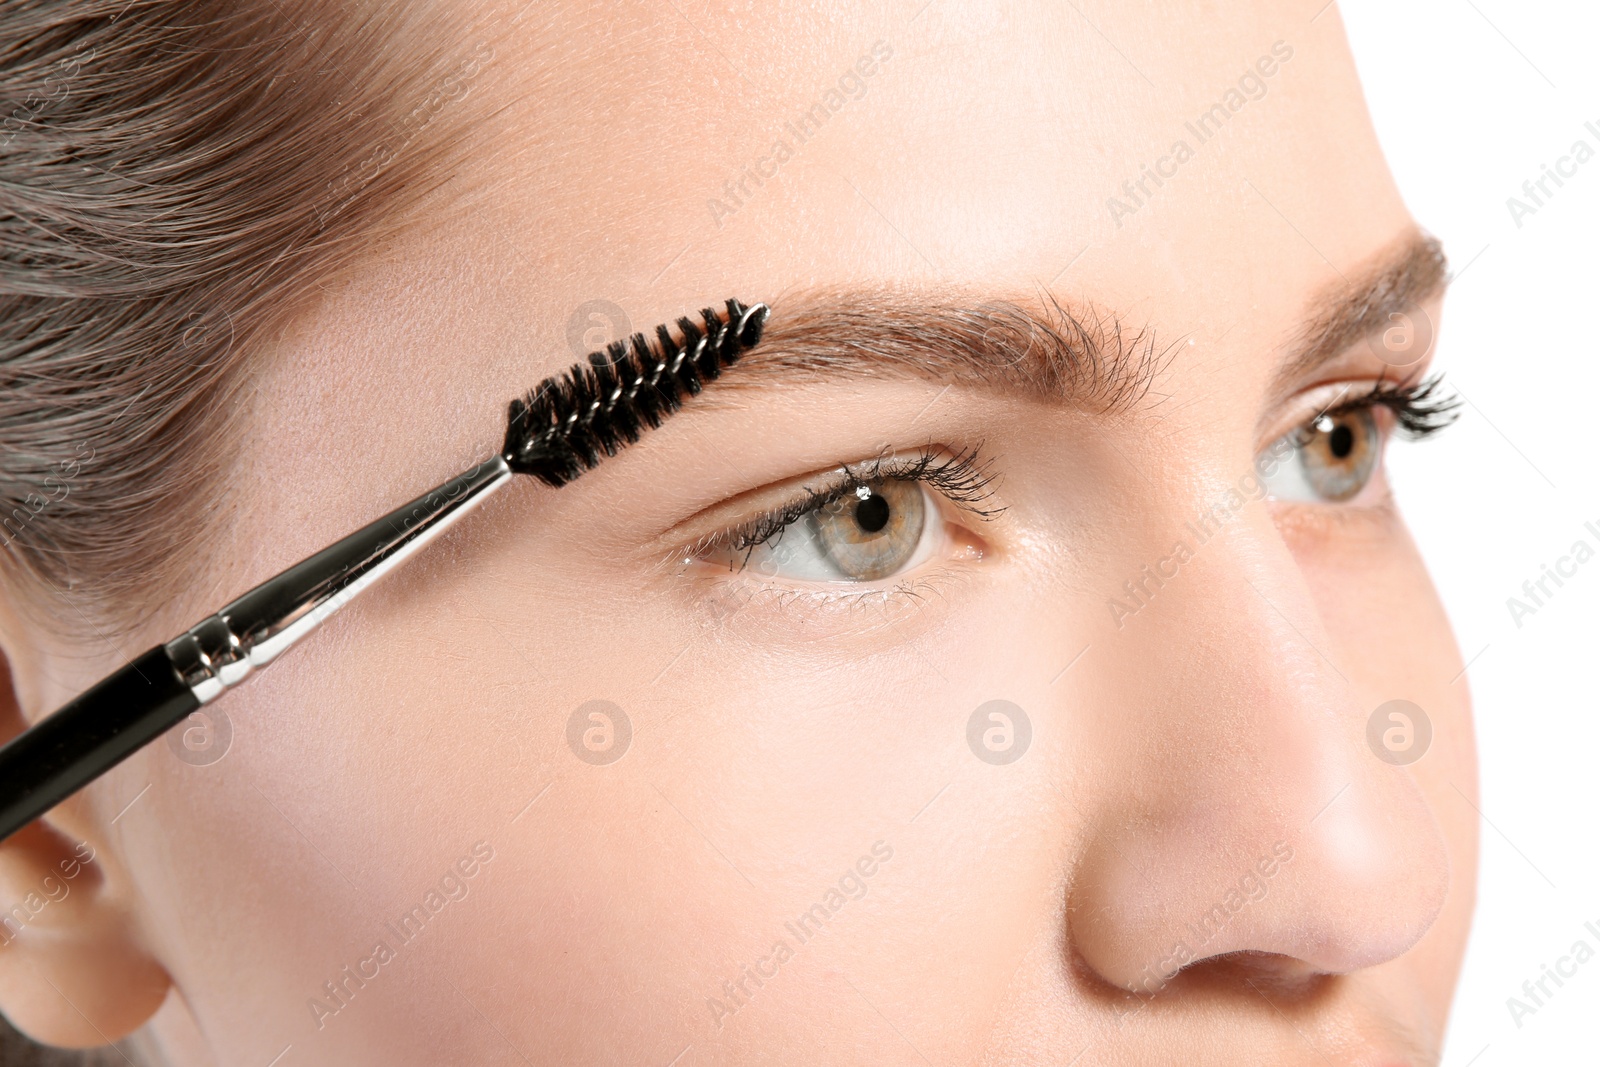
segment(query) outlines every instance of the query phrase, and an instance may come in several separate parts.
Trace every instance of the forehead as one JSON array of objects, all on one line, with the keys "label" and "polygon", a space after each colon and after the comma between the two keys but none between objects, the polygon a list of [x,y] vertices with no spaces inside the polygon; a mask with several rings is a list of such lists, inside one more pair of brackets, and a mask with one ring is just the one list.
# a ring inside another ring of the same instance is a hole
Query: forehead
[{"label": "forehead", "polygon": [[1285,290],[1310,291],[1391,240],[1406,218],[1372,134],[1336,8],[1311,19],[1303,5],[1229,2],[1149,8],[1110,4],[916,2],[888,5],[770,5],[758,8],[685,2],[626,6],[606,16],[605,33],[557,7],[526,16],[540,25],[497,46],[491,89],[517,101],[503,113],[503,150],[483,163],[519,192],[492,212],[519,232],[561,244],[563,272],[584,295],[621,294],[650,306],[652,319],[720,293],[730,279],[769,293],[806,282],[941,282],[1009,293],[1047,287],[1150,313],[1170,308],[1195,329],[1209,308],[1280,301]]},{"label": "forehead", "polygon": [[[374,456],[373,491],[391,497],[444,476],[503,431],[503,402],[608,338],[732,296],[754,303],[813,287],[955,289],[1036,303],[1040,292],[1099,307],[1169,338],[1196,338],[1173,366],[1264,381],[1310,300],[1391,244],[1410,224],[1371,131],[1336,6],[1313,18],[1299,5],[1226,2],[1145,8],[1048,2],[745,6],[705,2],[564,6],[511,1],[464,18],[458,42],[464,66],[439,108],[476,113],[473,151],[437,197],[433,212],[287,338],[267,376],[262,461],[294,470],[329,452]],[[296,469],[297,485],[320,484],[318,472]]]}]

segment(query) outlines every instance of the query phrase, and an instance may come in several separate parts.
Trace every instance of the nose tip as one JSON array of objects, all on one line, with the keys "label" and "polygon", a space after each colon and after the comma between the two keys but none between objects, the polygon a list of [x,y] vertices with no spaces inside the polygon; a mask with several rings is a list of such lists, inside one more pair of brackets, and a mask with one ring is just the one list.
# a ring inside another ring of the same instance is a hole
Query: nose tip
[{"label": "nose tip", "polygon": [[1370,782],[1352,785],[1312,821],[1298,826],[1284,823],[1270,809],[1219,811],[1183,826],[1151,824],[1099,833],[1082,855],[1068,909],[1069,937],[1082,963],[1100,979],[1119,988],[1149,995],[1166,988],[1178,975],[1242,976],[1301,991],[1321,976],[1353,973],[1403,955],[1424,936],[1444,906],[1451,875],[1443,836],[1417,789],[1377,788]]}]

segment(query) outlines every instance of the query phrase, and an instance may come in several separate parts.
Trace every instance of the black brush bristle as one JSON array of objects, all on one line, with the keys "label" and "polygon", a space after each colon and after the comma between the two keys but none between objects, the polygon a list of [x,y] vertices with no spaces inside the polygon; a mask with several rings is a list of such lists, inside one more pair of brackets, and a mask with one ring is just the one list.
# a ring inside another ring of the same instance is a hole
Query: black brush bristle
[{"label": "black brush bristle", "polygon": [[657,326],[654,348],[642,332],[625,341],[617,341],[562,374],[546,380],[524,397],[511,401],[503,457],[514,472],[534,475],[551,486],[563,486],[658,425],[760,340],[770,310],[763,303],[748,307],[730,298],[723,315],[710,308],[702,309],[703,327],[687,317],[677,320],[681,336],[675,339],[667,325]]}]

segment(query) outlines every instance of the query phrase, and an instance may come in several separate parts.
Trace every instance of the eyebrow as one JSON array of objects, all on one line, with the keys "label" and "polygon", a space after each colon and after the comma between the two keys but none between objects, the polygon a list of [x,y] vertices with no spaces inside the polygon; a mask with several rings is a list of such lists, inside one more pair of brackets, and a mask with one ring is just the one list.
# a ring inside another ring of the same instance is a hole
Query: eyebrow
[{"label": "eyebrow", "polygon": [[[728,376],[727,386],[767,387],[780,380],[839,376],[912,377],[1016,392],[1104,413],[1130,409],[1143,400],[1181,341],[1159,345],[1151,328],[1128,329],[1118,315],[1090,303],[1071,308],[1044,292],[1036,310],[1008,300],[973,300],[969,293],[887,287],[812,289],[772,300],[773,311],[762,345],[740,362],[740,373]],[[1437,240],[1414,230],[1308,301],[1270,386],[1275,395],[1390,323],[1391,314],[1415,313],[1417,305],[1442,291],[1446,280],[1445,259]]]},{"label": "eyebrow", "polygon": [[1311,303],[1289,357],[1282,364],[1274,380],[1274,391],[1286,391],[1292,384],[1364,340],[1394,325],[1394,316],[1426,315],[1419,305],[1443,293],[1448,283],[1448,265],[1439,240],[1414,230],[1362,266],[1353,279],[1345,276],[1316,296]]}]

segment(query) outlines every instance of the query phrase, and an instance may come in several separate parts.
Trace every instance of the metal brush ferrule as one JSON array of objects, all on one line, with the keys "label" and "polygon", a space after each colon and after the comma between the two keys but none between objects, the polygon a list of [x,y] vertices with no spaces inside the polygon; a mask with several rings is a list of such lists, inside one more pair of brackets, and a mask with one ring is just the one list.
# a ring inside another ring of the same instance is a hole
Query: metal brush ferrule
[{"label": "metal brush ferrule", "polygon": [[495,456],[264,582],[164,646],[183,681],[203,705],[277,658],[343,606],[417,551],[511,479],[512,472],[503,457]]}]

